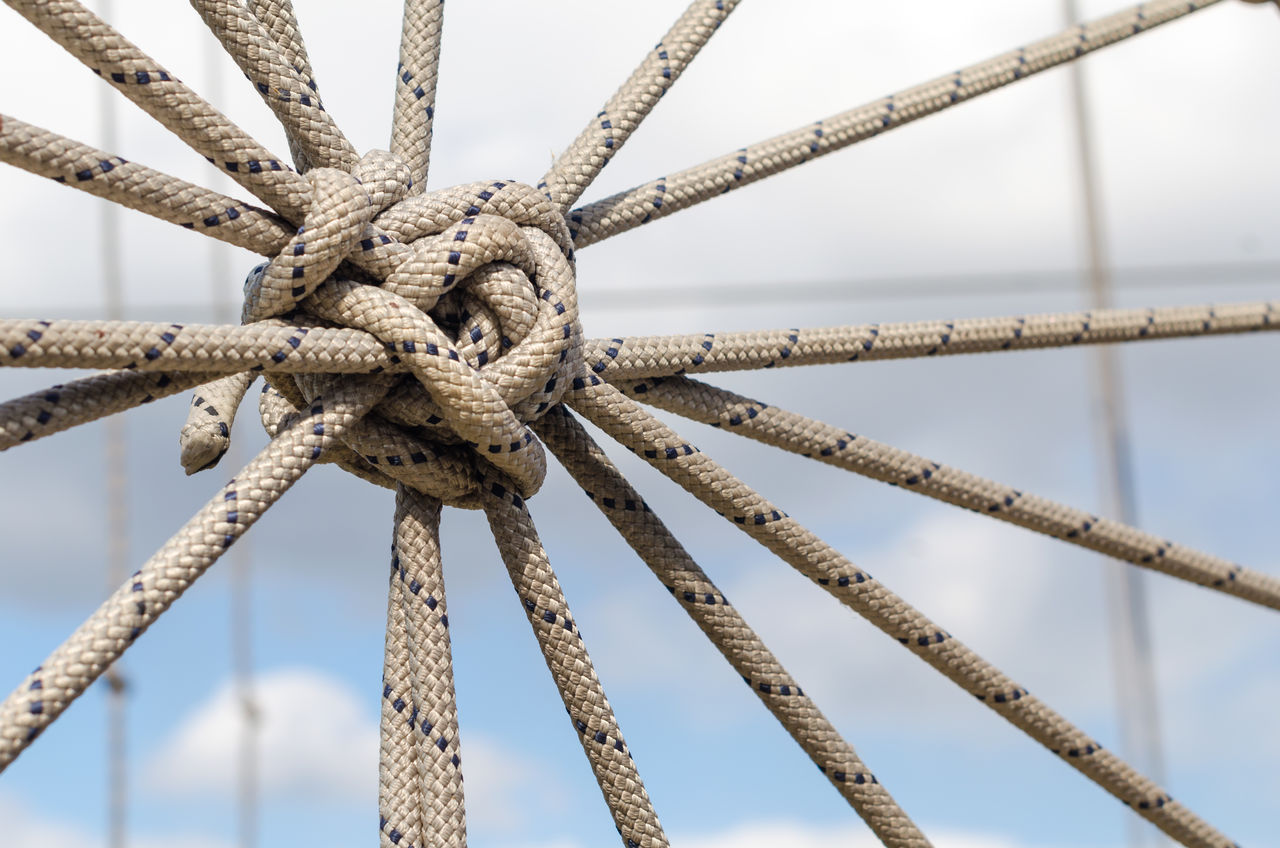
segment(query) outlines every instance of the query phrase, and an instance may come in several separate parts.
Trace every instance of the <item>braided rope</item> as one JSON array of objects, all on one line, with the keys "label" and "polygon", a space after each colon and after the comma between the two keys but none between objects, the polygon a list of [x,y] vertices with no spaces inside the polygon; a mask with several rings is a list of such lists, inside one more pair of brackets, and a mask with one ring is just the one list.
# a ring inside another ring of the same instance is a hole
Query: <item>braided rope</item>
[{"label": "braided rope", "polygon": [[738,527],[836,598],[1075,768],[1183,845],[1227,848],[1235,844],[1166,793],[955,638],[679,436],[609,384],[592,377],[577,384],[565,400],[576,411]]},{"label": "braided rope", "polygon": [[1130,563],[1280,611],[1280,579],[1186,547],[1120,523],[1025,492],[755,400],[689,379],[676,377],[619,386],[625,394],[675,414],[732,432],[838,467],[1038,532]]},{"label": "braided rope", "polygon": [[443,0],[406,0],[403,20],[390,151],[409,166],[410,192],[418,195],[425,190],[429,165],[443,18]]},{"label": "braided rope", "polygon": [[295,229],[272,213],[211,190],[196,185],[5,115],[0,115],[0,161],[177,225],[265,255],[274,255],[288,243]]},{"label": "braided rope", "polygon": [[856,108],[838,114],[668,176],[662,177],[571,211],[568,217],[575,245],[580,248],[689,207],[845,147],[1085,55],[1211,5],[1220,0],[1154,0],[1069,29],[1064,32]]},{"label": "braided rope", "polygon": [[626,848],[664,848],[668,843],[593,666],[579,630],[537,534],[523,498],[511,488],[510,482],[495,477],[486,479],[481,487],[485,513],[518,597],[541,648],[548,666]]},{"label": "braided rope", "polygon": [[457,715],[439,539],[440,503],[400,486],[397,491],[382,699],[379,815],[382,848],[442,848],[467,844]]},{"label": "braided rope", "polygon": [[583,357],[597,375],[610,381],[717,371],[727,371],[1063,347],[1280,329],[1280,304],[1267,302],[1136,309],[1113,309],[1037,315],[878,324],[812,329],[792,329],[597,340],[588,343]]},{"label": "braided rope", "polygon": [[275,156],[127,39],[75,0],[5,0],[11,7],[190,146],[279,213],[292,220],[307,208],[310,192],[308,184]]},{"label": "braided rope", "polygon": [[339,129],[321,101],[313,77],[290,64],[289,58],[265,25],[241,0],[192,0],[192,5],[227,52],[250,80],[284,127],[300,171],[315,167],[338,168],[350,172],[360,160],[354,148]]},{"label": "braided rope", "polygon": [[[425,194],[443,17],[441,0],[406,0],[391,151],[358,155],[322,104],[290,0],[192,0],[202,18],[279,118],[288,138],[296,173],[76,0],[6,0],[12,7],[274,210],[274,214],[11,118],[0,117],[0,160],[269,257],[247,279],[242,328],[112,322],[0,321],[0,365],[118,368],[0,404],[0,450],[199,384],[181,440],[188,473],[214,465],[225,451],[240,401],[259,371],[267,376],[258,411],[272,442],[0,706],[1,771],[313,463],[330,462],[398,492],[384,677],[380,815],[382,845],[462,845],[465,837],[458,735],[438,538],[441,503],[485,510],[506,566],[626,846],[661,846],[667,843],[525,505],[545,474],[542,432],[622,533],[886,845],[928,844],[879,783],[560,404],[563,396],[610,433],[1151,821],[1188,845],[1222,845],[1222,836],[602,381],[756,367],[1270,330],[1272,303],[737,334],[584,341],[577,317],[573,243],[584,245],[1027,76],[1214,3],[1156,0],[567,215],[576,201],[737,4],[735,0],[696,0],[534,189],[512,181],[478,183]],[[1152,554],[1146,535],[1096,519],[1081,543],[1182,576],[1234,583],[1227,591],[1274,606],[1275,581],[1173,545]],[[715,420],[756,409],[751,435],[804,452],[822,451],[829,427],[704,387],[704,400],[668,398],[693,382],[642,383],[648,394]],[[999,485],[936,466],[922,490],[967,506],[1008,500]],[[852,466],[892,481],[925,460],[864,441]],[[1027,496],[1006,511],[1040,530],[1080,518],[1074,512]]]},{"label": "braided rope", "polygon": [[[1141,309],[1114,309],[1029,316],[860,325],[856,326],[585,340],[581,356],[599,377],[614,381],[694,373],[1008,351],[1280,330],[1280,305],[1270,301]],[[356,329],[265,322],[244,326],[69,320],[0,319],[0,367],[72,367],[158,371],[203,371],[213,373],[250,370],[282,374],[407,372],[409,364],[375,335]],[[422,348],[426,339],[409,339]]]},{"label": "braided rope", "polygon": [[0,705],[0,772],[6,767],[109,666],[294,483],[332,445],[339,442],[345,428],[362,415],[389,386],[386,379],[343,385],[335,382],[330,393],[316,398],[304,414],[297,416],[250,462],[28,677]]},{"label": "braided rope", "polygon": [[930,844],[885,788],[739,614],[610,461],[586,431],[562,406],[539,421],[536,430],[585,492],[769,710],[883,843],[894,848],[919,848]]},{"label": "braided rope", "polygon": [[694,0],[687,9],[574,141],[558,158],[539,184],[561,213],[568,210],[600,173],[737,5],[738,0]]}]

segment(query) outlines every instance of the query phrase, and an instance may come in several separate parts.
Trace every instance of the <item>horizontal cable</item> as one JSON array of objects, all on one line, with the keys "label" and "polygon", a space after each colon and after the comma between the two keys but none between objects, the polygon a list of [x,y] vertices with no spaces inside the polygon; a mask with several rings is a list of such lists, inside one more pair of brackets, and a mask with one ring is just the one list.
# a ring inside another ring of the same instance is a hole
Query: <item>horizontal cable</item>
[{"label": "horizontal cable", "polygon": [[0,161],[183,227],[265,255],[274,255],[286,246],[297,229],[270,212],[232,198],[8,116],[0,115]]},{"label": "horizontal cable", "polygon": [[590,498],[750,688],[885,845],[894,848],[921,848],[930,844],[889,793],[737,611],[638,494],[576,419],[559,405],[534,424],[536,431]]},{"label": "horizontal cable", "polygon": [[734,393],[685,378],[672,378],[618,386],[628,395],[661,409],[942,501],[1007,522],[1137,565],[1280,611],[1280,580],[1105,518],[1022,491]]},{"label": "horizontal cable", "polygon": [[[1274,302],[1248,302],[1235,304],[1063,313],[1028,316],[862,325],[846,327],[586,340],[584,359],[600,377],[612,380],[681,374],[1026,349],[1241,333],[1280,328],[1280,315]],[[0,319],[0,367],[71,367],[226,373],[253,369],[276,373],[343,373],[402,372],[409,368],[388,345],[362,330],[290,326],[264,321],[246,326],[62,320]],[[420,340],[405,342],[415,351],[453,358],[458,352]]]},{"label": "horizontal cable", "polygon": [[0,704],[0,771],[4,770],[33,740],[100,676],[210,566],[335,443],[346,428],[376,402],[390,383],[374,381],[358,385],[334,383],[334,393],[317,399],[190,520]]},{"label": "horizontal cable", "polygon": [[1059,34],[820,121],[576,209],[567,216],[576,247],[581,248],[840,149],[1071,60],[1213,4],[1219,0],[1154,0],[1067,30]]},{"label": "horizontal cable", "polygon": [[1234,843],[1150,781],[870,576],[614,388],[594,377],[586,377],[565,396],[569,405],[601,429],[734,524],[890,637],[894,638],[957,685],[975,697],[1175,839],[1188,846],[1226,848]]},{"label": "horizontal cable", "polygon": [[[904,300],[1057,294],[1080,295],[1083,274],[1080,270],[1029,269],[1020,271],[925,274],[820,280],[788,280],[785,285],[762,282],[723,282],[696,286],[658,284],[634,287],[598,288],[579,293],[580,302],[591,309],[653,309],[655,304],[679,302],[683,306],[714,306],[719,312],[727,308],[748,308],[766,305],[830,304],[834,301]],[[1237,285],[1280,284],[1280,262],[1228,262],[1121,267],[1112,269],[1113,290],[1125,291]]]},{"label": "horizontal cable", "polygon": [[809,329],[795,329],[588,340],[584,350],[584,359],[601,378],[611,380],[701,372],[749,370],[778,367],[1019,350],[1248,332],[1280,329],[1280,307],[1271,301],[1140,309],[1116,309],[944,321],[906,322]]}]

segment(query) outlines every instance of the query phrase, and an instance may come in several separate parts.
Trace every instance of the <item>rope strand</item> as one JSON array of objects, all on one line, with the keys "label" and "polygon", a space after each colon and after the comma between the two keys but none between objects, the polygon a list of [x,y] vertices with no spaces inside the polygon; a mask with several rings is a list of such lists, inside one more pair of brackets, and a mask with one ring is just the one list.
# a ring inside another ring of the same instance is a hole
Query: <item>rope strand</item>
[{"label": "rope strand", "polygon": [[583,247],[773,175],[998,88],[1056,66],[1211,5],[1220,0],[1155,0],[1072,28],[1051,37],[809,125],[575,209],[567,216],[576,247]]},{"label": "rope strand", "polygon": [[537,188],[545,190],[559,212],[563,213],[575,203],[690,63],[737,5],[738,0],[694,0],[676,22],[566,150],[558,158],[539,183]]},{"label": "rope strand", "polygon": [[1163,539],[1120,522],[1066,506],[767,404],[686,378],[670,378],[621,387],[627,395],[670,412],[917,493],[1038,532],[1096,552],[1280,611],[1280,579]]},{"label": "rope strand", "polygon": [[586,377],[565,398],[571,407],[774,553],[846,605],[1103,788],[1184,845],[1205,848],[1229,848],[1235,844],[1042,702],[844,557],[608,384]]},{"label": "rope strand", "polygon": [[536,431],[584,491],[789,734],[885,845],[891,848],[923,848],[931,844],[788,672],[633,488],[584,429],[562,405],[538,421]]}]

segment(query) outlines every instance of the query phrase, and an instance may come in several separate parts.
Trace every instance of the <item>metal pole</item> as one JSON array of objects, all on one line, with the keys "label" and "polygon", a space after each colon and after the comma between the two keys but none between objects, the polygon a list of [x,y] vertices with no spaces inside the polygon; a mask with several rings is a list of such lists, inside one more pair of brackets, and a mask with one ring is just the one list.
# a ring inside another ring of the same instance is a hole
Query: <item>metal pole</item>
[{"label": "metal pole", "polygon": [[[107,543],[107,585],[112,591],[124,582],[128,573],[128,504],[126,429],[123,417],[118,415],[107,418],[105,436]],[[116,663],[107,673],[108,691],[107,724],[108,848],[125,848],[127,812],[127,698],[126,685],[120,664]],[[100,205],[100,265],[104,288],[105,313],[108,320],[123,320],[123,287],[120,254],[120,209],[115,203],[107,202]],[[109,86],[101,86],[99,98],[102,147],[113,153],[119,145],[115,93]],[[112,0],[101,0],[101,14],[108,19],[112,17]]]},{"label": "metal pole", "polygon": [[[1110,562],[1106,581],[1113,650],[1113,666],[1121,744],[1125,756],[1158,783],[1164,783],[1164,767],[1144,577],[1140,569]],[[1107,513],[1128,525],[1136,525],[1136,503],[1133,470],[1122,391],[1122,380],[1113,346],[1101,345],[1093,349],[1097,389],[1095,397],[1099,415],[1099,467]],[[1112,307],[1110,266],[1098,188],[1092,128],[1087,104],[1082,64],[1070,63],[1070,87],[1074,117],[1087,251],[1090,302],[1093,308]],[[1134,848],[1165,842],[1158,832],[1134,815],[1126,818],[1129,845]],[[1075,0],[1062,0],[1067,26],[1080,20]]]},{"label": "metal pole", "polygon": [[[257,744],[259,714],[253,692],[252,615],[252,598],[250,574],[250,550],[247,538],[241,538],[228,554],[231,561],[231,579],[230,616],[232,667],[237,701],[242,718],[241,731],[237,746],[236,769],[236,829],[239,848],[256,848],[258,841],[258,799]],[[220,324],[239,323],[237,306],[227,295],[226,283],[231,273],[227,246],[211,239],[209,261],[213,321]],[[219,49],[210,37],[206,42],[206,67],[210,99],[217,105],[223,97],[222,68],[218,61]],[[233,441],[226,459],[235,468],[238,451]]]}]

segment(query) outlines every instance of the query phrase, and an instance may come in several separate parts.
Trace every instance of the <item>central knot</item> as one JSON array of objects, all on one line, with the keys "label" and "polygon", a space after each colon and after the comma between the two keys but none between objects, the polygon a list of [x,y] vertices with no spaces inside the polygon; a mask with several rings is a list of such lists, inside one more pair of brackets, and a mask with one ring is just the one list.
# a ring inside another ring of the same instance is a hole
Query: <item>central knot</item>
[{"label": "central knot", "polygon": [[255,268],[246,282],[244,321],[283,320],[298,326],[340,326],[363,330],[377,336],[408,373],[387,376],[270,375],[262,406],[264,422],[273,433],[286,417],[323,392],[326,380],[364,380],[384,394],[370,413],[343,438],[351,452],[334,458],[350,470],[383,483],[399,482],[456,505],[474,506],[477,483],[492,465],[526,498],[536,492],[545,477],[545,452],[527,425],[556,404],[581,364],[581,329],[578,322],[572,244],[565,220],[543,193],[515,181],[490,181],[410,196],[407,168],[388,153],[366,155],[354,174],[325,168],[306,173],[314,188],[312,203],[294,239],[272,260]]}]

